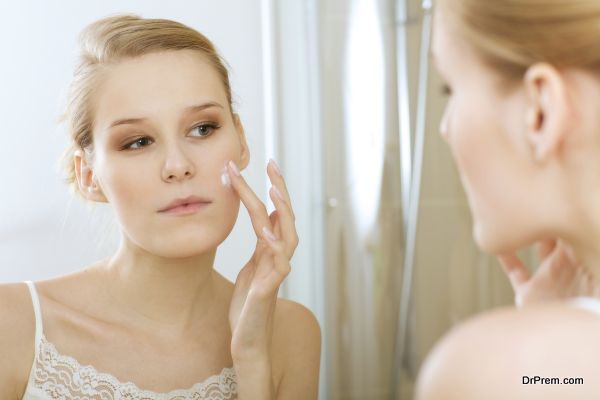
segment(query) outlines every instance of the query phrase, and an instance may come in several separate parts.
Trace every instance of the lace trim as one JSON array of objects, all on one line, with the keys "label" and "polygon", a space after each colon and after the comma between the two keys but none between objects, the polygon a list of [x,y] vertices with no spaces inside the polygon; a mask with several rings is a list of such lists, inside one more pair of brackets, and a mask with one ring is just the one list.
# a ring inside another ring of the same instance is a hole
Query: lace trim
[{"label": "lace trim", "polygon": [[42,335],[39,352],[34,363],[34,373],[33,378],[35,387],[43,391],[50,399],[103,400],[201,400],[205,399],[216,400],[233,400],[237,398],[237,382],[234,368],[224,368],[219,375],[214,375],[188,389],[179,389],[164,393],[158,393],[140,389],[133,382],[122,383],[110,374],[98,372],[93,366],[81,366],[78,361],[72,357],[59,354],[55,346]]}]

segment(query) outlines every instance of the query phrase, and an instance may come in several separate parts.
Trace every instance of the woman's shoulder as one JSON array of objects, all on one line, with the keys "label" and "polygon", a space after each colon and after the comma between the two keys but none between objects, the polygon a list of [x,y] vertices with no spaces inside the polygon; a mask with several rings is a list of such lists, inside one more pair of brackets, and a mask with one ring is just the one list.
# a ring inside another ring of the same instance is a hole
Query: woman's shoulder
[{"label": "woman's shoulder", "polygon": [[307,346],[313,346],[321,343],[321,329],[317,320],[313,312],[303,305],[294,301],[280,298],[277,301],[277,306],[275,310],[275,321],[274,330],[281,341],[292,342],[287,345],[298,346],[301,341]]},{"label": "woman's shoulder", "polygon": [[0,392],[1,398],[16,398],[23,394],[35,352],[35,316],[31,296],[27,287],[24,283],[11,283],[9,284],[0,284],[0,355]]},{"label": "woman's shoulder", "polygon": [[[299,303],[290,300],[278,298],[276,307],[274,321],[272,351],[274,358],[274,371],[279,371],[277,382],[293,392],[306,393],[308,398],[316,397],[316,392],[318,388],[318,377],[320,362],[321,340],[321,330],[316,317],[309,309]],[[291,388],[301,383],[310,387]]]},{"label": "woman's shoulder", "polygon": [[[35,333],[35,315],[31,295],[25,283],[6,283],[0,285],[0,344],[1,348],[11,351],[15,347],[23,347],[19,345],[26,343],[33,353],[33,344]],[[3,350],[2,355],[6,354]]]},{"label": "woman's shoulder", "polygon": [[[295,347],[301,347],[305,345],[311,346],[320,345],[321,335],[320,327],[317,319],[313,313],[305,306],[297,302],[282,298],[277,298],[276,306],[274,316],[273,336],[275,345],[284,346],[278,350],[285,351],[293,351]],[[222,290],[225,294],[228,300],[231,300],[234,288],[234,284],[225,278],[221,278]]]},{"label": "woman's shoulder", "polygon": [[600,391],[600,364],[597,360],[600,353],[600,315],[588,307],[580,307],[571,302],[545,304],[518,309],[504,308],[478,315],[452,329],[431,351],[420,373],[417,391],[417,400],[444,399],[458,399],[462,400],[479,399],[542,399],[546,400],[570,398],[585,399],[597,398]]}]

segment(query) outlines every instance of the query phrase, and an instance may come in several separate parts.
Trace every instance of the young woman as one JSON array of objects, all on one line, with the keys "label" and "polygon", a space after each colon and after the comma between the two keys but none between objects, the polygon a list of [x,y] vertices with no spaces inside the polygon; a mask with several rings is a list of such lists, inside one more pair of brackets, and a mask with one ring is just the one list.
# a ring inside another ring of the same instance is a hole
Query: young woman
[{"label": "young woman", "polygon": [[[460,172],[474,218],[474,237],[483,250],[500,255],[508,269],[522,275],[522,267],[513,252],[536,241],[542,241],[542,255],[551,258],[561,257],[570,265],[581,263],[589,273],[568,281],[582,285],[573,290],[587,295],[574,301],[552,302],[519,309],[501,309],[475,318],[457,327],[436,346],[423,367],[418,384],[417,399],[545,399],[597,399],[600,395],[600,302],[591,297],[600,280],[600,83],[600,3],[596,0],[439,0],[435,6],[433,52],[439,72],[449,85],[450,97],[440,130],[451,149]],[[527,279],[515,276],[513,283]]]},{"label": "young woman", "polygon": [[[227,71],[210,41],[196,31],[175,21],[118,16],[95,21],[82,33],[80,63],[76,69],[66,116],[73,146],[67,151],[69,181],[87,201],[110,203],[115,212],[122,232],[120,247],[114,255],[69,275],[41,282],[9,284],[0,286],[0,398],[5,399],[288,399],[316,399],[320,352],[320,329],[313,315],[299,304],[277,298],[278,288],[290,270],[289,261],[297,244],[293,210],[283,177],[274,161],[268,163],[267,172],[272,184],[270,196],[277,210],[270,215],[239,173],[249,162],[249,152],[239,116],[233,112]],[[212,268],[217,247],[229,234],[237,218],[240,200],[248,209],[257,238],[256,250],[233,285]]]}]

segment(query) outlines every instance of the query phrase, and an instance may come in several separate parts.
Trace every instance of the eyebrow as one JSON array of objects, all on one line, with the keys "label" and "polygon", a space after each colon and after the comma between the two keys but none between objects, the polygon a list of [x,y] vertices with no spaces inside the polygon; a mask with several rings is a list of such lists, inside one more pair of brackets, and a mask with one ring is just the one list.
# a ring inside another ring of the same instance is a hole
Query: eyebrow
[{"label": "eyebrow", "polygon": [[[204,110],[208,108],[217,107],[223,109],[225,108],[222,105],[216,102],[209,102],[198,105],[194,105],[186,107],[183,114],[188,114]],[[114,121],[109,125],[107,129],[110,129],[116,126],[126,124],[132,124],[147,121],[148,118],[125,118],[119,119]]]}]

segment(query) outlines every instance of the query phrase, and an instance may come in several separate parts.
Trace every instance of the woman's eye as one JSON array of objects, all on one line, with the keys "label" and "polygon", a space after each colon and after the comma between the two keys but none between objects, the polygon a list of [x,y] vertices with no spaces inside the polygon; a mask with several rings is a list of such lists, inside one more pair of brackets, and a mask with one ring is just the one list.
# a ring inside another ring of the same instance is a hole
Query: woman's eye
[{"label": "woman's eye", "polygon": [[203,123],[192,128],[191,131],[196,132],[198,134],[193,136],[206,137],[212,134],[216,129],[220,128],[221,127],[216,124],[212,123]]},{"label": "woman's eye", "polygon": [[146,146],[146,145],[150,144],[151,140],[150,138],[146,137],[142,137],[137,139],[136,140],[125,145],[123,147],[124,150],[132,150],[139,149]]}]

